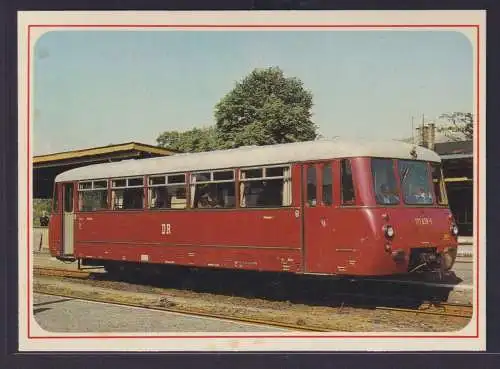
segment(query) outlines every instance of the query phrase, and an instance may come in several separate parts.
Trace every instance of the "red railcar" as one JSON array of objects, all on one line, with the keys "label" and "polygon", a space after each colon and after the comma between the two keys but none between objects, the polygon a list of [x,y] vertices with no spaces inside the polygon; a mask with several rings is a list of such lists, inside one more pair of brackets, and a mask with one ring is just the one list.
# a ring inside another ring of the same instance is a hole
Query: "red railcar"
[{"label": "red railcar", "polygon": [[103,265],[109,269],[126,265],[149,266],[160,264],[299,273],[364,276],[403,274],[430,268],[450,269],[455,261],[458,230],[448,206],[439,156],[431,150],[396,141],[382,142],[348,141],[330,140],[241,148],[200,153],[178,154],[166,157],[92,165],[67,171],[55,177],[54,206],[50,221],[50,253],[61,260],[78,260],[87,265]]}]

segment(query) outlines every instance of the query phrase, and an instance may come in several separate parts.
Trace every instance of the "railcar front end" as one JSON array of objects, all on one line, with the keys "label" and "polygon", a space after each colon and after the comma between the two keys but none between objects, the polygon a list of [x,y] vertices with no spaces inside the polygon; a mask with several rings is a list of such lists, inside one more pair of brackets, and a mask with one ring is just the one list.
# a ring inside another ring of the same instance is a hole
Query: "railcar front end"
[{"label": "railcar front end", "polygon": [[413,160],[371,158],[370,166],[371,188],[367,191],[371,196],[373,206],[365,210],[366,218],[372,222],[373,236],[376,252],[369,253],[372,259],[371,274],[403,274],[427,271],[449,271],[453,266],[457,255],[458,241],[458,229],[448,205],[444,180],[439,163]]}]

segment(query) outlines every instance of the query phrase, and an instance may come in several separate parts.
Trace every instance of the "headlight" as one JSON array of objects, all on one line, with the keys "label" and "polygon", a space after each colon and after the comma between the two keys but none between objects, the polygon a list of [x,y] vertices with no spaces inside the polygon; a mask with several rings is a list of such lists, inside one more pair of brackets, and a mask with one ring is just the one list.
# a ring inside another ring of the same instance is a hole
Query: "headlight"
[{"label": "headlight", "polygon": [[384,231],[387,238],[393,238],[395,233],[395,232],[392,226],[391,225],[387,225],[385,226],[384,227]]},{"label": "headlight", "polygon": [[454,223],[451,227],[451,232],[454,236],[458,236],[459,231],[457,225],[455,224]]}]

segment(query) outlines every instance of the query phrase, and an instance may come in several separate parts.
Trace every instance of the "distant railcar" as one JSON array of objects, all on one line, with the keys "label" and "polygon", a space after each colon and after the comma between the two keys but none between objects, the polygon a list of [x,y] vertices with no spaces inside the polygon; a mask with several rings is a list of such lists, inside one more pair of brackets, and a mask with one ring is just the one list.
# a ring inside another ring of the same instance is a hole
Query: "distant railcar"
[{"label": "distant railcar", "polygon": [[173,264],[182,266],[330,275],[371,276],[402,274],[431,269],[450,270],[456,258],[458,229],[449,208],[439,156],[431,150],[400,142],[350,141],[337,139],[264,146],[256,146],[200,153],[177,154],[165,157],[92,165],[67,171],[56,176],[54,191],[54,206],[50,221],[50,254],[61,260],[78,260],[85,265],[102,265],[109,269]]}]

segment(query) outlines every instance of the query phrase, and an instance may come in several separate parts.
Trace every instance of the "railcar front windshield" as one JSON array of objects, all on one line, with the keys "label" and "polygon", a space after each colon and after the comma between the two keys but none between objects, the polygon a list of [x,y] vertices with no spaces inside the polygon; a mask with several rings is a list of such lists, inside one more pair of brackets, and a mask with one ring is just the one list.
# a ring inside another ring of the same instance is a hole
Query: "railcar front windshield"
[{"label": "railcar front windshield", "polygon": [[431,181],[428,164],[427,162],[423,162],[406,160],[399,160],[399,172],[401,183],[401,190],[403,197],[405,203],[411,205],[432,205],[434,202],[434,194],[431,185]]},{"label": "railcar front windshield", "polygon": [[435,205],[435,196],[437,196],[437,204],[442,205],[447,205],[447,198],[441,170],[438,164],[432,163],[432,173],[427,162],[408,160],[398,160],[374,158],[371,166],[373,186],[376,202],[381,205],[397,205],[401,203],[408,205]]},{"label": "railcar front windshield", "polygon": [[375,197],[378,204],[389,205],[396,205],[400,203],[399,187],[396,180],[394,165],[394,161],[390,159],[372,159],[372,173]]}]

